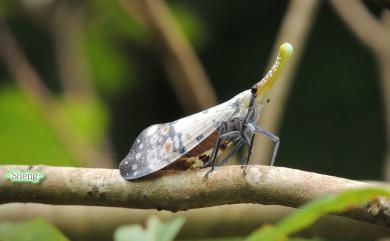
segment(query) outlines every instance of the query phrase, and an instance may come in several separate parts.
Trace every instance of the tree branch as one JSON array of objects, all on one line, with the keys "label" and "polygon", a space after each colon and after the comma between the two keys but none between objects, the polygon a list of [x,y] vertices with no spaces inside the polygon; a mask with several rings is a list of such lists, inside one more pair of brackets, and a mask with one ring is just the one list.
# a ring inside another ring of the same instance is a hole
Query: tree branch
[{"label": "tree branch", "polygon": [[[218,167],[207,180],[203,179],[208,169],[188,171],[161,171],[148,178],[133,182],[124,181],[116,169],[103,169],[39,166],[17,166],[7,165],[0,168],[0,176],[4,177],[6,173],[14,169],[36,171],[46,174],[46,178],[38,185],[25,183],[11,183],[3,177],[0,181],[0,203],[21,202],[29,202],[53,204],[80,205],[91,205],[163,210],[177,211],[228,204],[243,203],[273,204],[291,207],[297,207],[313,199],[332,193],[336,193],[349,188],[363,187],[369,184],[356,181],[297,170],[279,167],[257,166],[248,166],[246,177],[239,166],[226,166]],[[343,215],[359,220],[372,223],[390,226],[389,205],[382,201],[374,204],[379,206],[376,213],[370,212],[369,205],[358,209],[353,209]]]},{"label": "tree branch", "polygon": [[364,5],[361,1],[351,0],[342,0],[344,1],[331,0],[330,2],[334,9],[359,40],[360,40],[367,46],[371,49],[380,53],[383,49],[387,49],[389,45],[389,35],[386,27],[381,24],[369,11]]},{"label": "tree branch", "polygon": [[90,99],[95,100],[97,96],[96,90],[92,80],[85,48],[84,43],[84,21],[85,9],[82,4],[76,4],[72,2],[65,1],[63,2],[59,2],[53,9],[53,14],[49,25],[55,52],[60,79],[64,92],[64,96],[68,102],[80,99]]}]

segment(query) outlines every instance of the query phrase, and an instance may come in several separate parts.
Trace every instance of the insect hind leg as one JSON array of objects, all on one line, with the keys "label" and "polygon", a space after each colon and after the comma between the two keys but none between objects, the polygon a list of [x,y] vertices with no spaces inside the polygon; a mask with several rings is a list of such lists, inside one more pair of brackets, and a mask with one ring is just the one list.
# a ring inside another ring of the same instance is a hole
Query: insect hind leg
[{"label": "insect hind leg", "polygon": [[224,139],[230,139],[238,137],[241,134],[240,131],[234,131],[226,133],[223,133],[226,131],[227,127],[227,122],[222,122],[220,128],[219,126],[218,136],[209,159],[207,163],[206,162],[206,166],[211,165],[211,166],[210,170],[206,173],[205,178],[207,178],[209,174],[213,171],[215,167],[216,161],[217,156],[221,142]]},{"label": "insect hind leg", "polygon": [[221,137],[224,131],[226,130],[227,126],[227,122],[223,121],[221,124],[218,128],[218,136],[215,143],[211,154],[209,158],[209,159],[205,165],[207,165],[207,166],[211,164],[211,169],[206,173],[205,178],[207,178],[209,174],[210,173],[214,170],[215,166],[215,162],[218,152],[221,140]]},{"label": "insect hind leg", "polygon": [[[225,133],[223,134],[219,137],[219,141],[221,141],[225,139],[231,139],[239,137],[241,133],[238,131],[233,131],[231,132]],[[215,156],[213,156],[213,153],[211,154],[209,159],[205,164],[205,166],[210,166],[216,159],[218,155],[217,155],[219,150],[216,150]],[[222,162],[225,163],[226,163],[227,160],[225,159],[230,159],[225,157]],[[234,152],[238,150],[235,150],[236,146],[233,147]],[[217,141],[216,143],[214,146],[218,145],[217,144]],[[231,156],[229,152],[230,158]],[[214,147],[213,150],[215,149]],[[234,154],[233,152],[232,154]],[[218,139],[217,140],[218,142]]]},{"label": "insect hind leg", "polygon": [[221,163],[222,165],[226,164],[229,159],[241,148],[244,143],[245,142],[241,139],[239,139],[239,141],[234,145],[230,151],[224,158],[225,159],[222,159]]},{"label": "insect hind leg", "polygon": [[216,144],[213,150],[213,153],[216,149],[214,156],[212,153],[208,162],[207,161],[208,166],[211,162],[213,164],[213,168],[215,165],[217,156],[219,149],[220,143],[222,140],[227,139],[232,139],[240,136],[241,133],[238,131],[233,131],[231,132],[225,133],[219,136],[218,140],[216,140],[220,142],[218,143]]},{"label": "insect hind leg", "polygon": [[256,132],[262,134],[267,137],[271,139],[275,143],[273,151],[272,158],[270,164],[270,166],[273,166],[275,162],[276,157],[278,150],[280,142],[280,140],[277,136],[265,129],[258,127],[251,123],[247,123],[246,125],[248,126],[251,131]]}]

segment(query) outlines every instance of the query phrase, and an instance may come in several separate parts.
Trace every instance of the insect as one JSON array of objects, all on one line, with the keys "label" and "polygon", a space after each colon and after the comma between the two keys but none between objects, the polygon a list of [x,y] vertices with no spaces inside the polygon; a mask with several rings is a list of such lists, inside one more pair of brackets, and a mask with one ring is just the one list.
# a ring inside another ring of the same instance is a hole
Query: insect
[{"label": "insect", "polygon": [[229,146],[232,146],[221,162],[226,163],[244,144],[248,147],[242,163],[243,168],[247,166],[251,153],[255,133],[263,134],[275,143],[271,162],[273,166],[279,146],[279,138],[270,132],[255,125],[267,100],[267,94],[281,73],[286,62],[292,54],[293,49],[291,44],[283,43],[280,47],[275,63],[262,80],[257,83],[250,89],[242,92],[226,102],[206,110],[172,122],[153,125],[147,128],[137,137],[128,154],[121,162],[119,166],[121,175],[127,180],[137,179],[165,168],[184,169],[211,166],[206,176],[214,170],[217,157]]}]

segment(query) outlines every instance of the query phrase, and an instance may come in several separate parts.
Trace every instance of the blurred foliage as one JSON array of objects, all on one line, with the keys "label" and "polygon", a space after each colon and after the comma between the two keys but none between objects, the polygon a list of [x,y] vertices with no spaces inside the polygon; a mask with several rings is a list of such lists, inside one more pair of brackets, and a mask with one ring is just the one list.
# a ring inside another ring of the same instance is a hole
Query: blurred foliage
[{"label": "blurred foliage", "polygon": [[[383,188],[368,187],[359,189],[352,189],[322,197],[312,201],[304,205],[298,210],[284,219],[274,226],[269,226],[265,225],[254,232],[247,238],[204,239],[200,240],[191,240],[195,241],[274,241],[286,240],[293,241],[302,241],[306,240],[317,241],[323,240],[319,238],[310,239],[306,239],[298,237],[288,238],[290,236],[310,226],[323,215],[338,213],[356,208],[379,197],[385,197],[390,199],[390,191]],[[121,226],[114,232],[114,241],[130,241],[134,240],[141,241],[172,241],[185,221],[179,217],[166,223],[162,223],[155,217],[151,217],[147,222],[145,231],[140,225]]]},{"label": "blurred foliage", "polygon": [[383,197],[390,198],[390,191],[383,188],[364,188],[360,189],[352,189],[336,194],[323,197],[306,204],[294,213],[281,221],[273,227],[269,226],[263,227],[248,237],[245,241],[275,241],[284,240],[289,236],[311,225],[324,214],[334,213],[338,213],[352,209],[360,206],[379,197]]},{"label": "blurred foliage", "polygon": [[0,163],[5,164],[25,164],[29,165],[38,164],[42,164],[72,166],[75,164],[67,151],[58,140],[52,129],[49,126],[45,117],[42,112],[19,91],[11,87],[0,89],[0,144]]},{"label": "blurred foliage", "polygon": [[165,223],[160,222],[156,217],[153,216],[148,219],[145,231],[140,225],[132,225],[119,227],[114,234],[114,241],[173,241],[175,237],[184,223],[184,219],[179,217]]},{"label": "blurred foliage", "polygon": [[40,218],[35,219],[19,223],[5,223],[7,222],[0,223],[0,240],[3,241],[69,241],[69,239],[67,238],[53,225]]},{"label": "blurred foliage", "polygon": [[317,238],[308,239],[302,238],[291,238],[287,240],[290,241],[324,241],[323,239]]},{"label": "blurred foliage", "polygon": [[126,13],[117,2],[110,2],[99,0],[89,2],[85,26],[86,34],[86,48],[92,69],[93,77],[98,88],[104,93],[110,95],[115,95],[122,90],[123,92],[124,87],[129,88],[136,82],[138,78],[136,65],[132,55],[127,53],[124,49],[127,43],[143,46],[148,44],[148,40],[146,37],[146,30],[144,26],[140,24],[133,18]]},{"label": "blurred foliage", "polygon": [[0,4],[0,18],[5,18],[10,16],[14,14],[19,7],[20,9],[20,2],[18,1],[1,1]]},{"label": "blurred foliage", "polygon": [[[1,131],[0,140],[0,151],[1,155],[0,163],[5,164],[26,164],[30,165],[37,164],[72,166],[77,164],[66,149],[59,140],[43,112],[16,89],[8,86],[0,91],[0,133]],[[79,100],[77,103],[71,102],[59,102],[57,109],[61,110],[57,114],[62,115],[72,129],[79,133],[89,142],[96,145],[101,142],[107,130],[107,115],[102,103],[94,102],[87,100],[83,101]]]},{"label": "blurred foliage", "polygon": [[[114,241],[173,241],[184,223],[184,219],[179,217],[163,223],[157,217],[151,216],[147,221],[145,229],[140,225],[137,224],[133,225],[125,225],[120,227],[115,230],[114,235]],[[213,239],[191,240],[192,241],[242,241],[242,238],[225,238],[221,239]],[[189,239],[185,241],[190,241]]]},{"label": "blurred foliage", "polygon": [[180,29],[185,35],[195,49],[201,50],[206,44],[208,40],[207,26],[204,22],[200,16],[193,12],[191,8],[187,6],[182,3],[175,4],[177,5],[172,5],[171,10]]},{"label": "blurred foliage", "polygon": [[182,241],[242,241],[245,239],[241,238],[222,238],[218,239],[205,239],[189,240],[179,240]]},{"label": "blurred foliage", "polygon": [[[263,226],[245,239],[236,238],[214,239],[207,239],[210,241],[237,241],[241,240],[252,241],[274,241],[287,240],[288,236],[310,226],[319,218],[323,215],[331,213],[337,213],[356,208],[379,197],[385,197],[390,199],[390,191],[383,188],[368,187],[359,189],[351,189],[343,192],[322,197],[309,203],[304,205],[298,210],[284,219],[274,226]],[[145,230],[139,224],[131,225],[125,225],[116,229],[114,233],[114,241],[173,241],[184,223],[184,219],[179,217],[164,223],[159,221],[156,217],[152,216],[147,221]],[[38,240],[42,241],[55,240],[68,240],[55,227],[41,219],[36,219],[20,223],[0,223],[0,240],[5,241],[31,241]],[[304,239],[296,237],[288,240],[293,241],[302,241],[306,240],[319,241],[322,239]]]},{"label": "blurred foliage", "polygon": [[77,100],[77,102],[60,102],[58,108],[60,109],[64,109],[64,117],[68,122],[72,128],[78,132],[83,136],[91,143],[95,145],[99,144],[103,140],[104,136],[107,131],[108,121],[109,116],[103,102],[86,99],[84,100]]}]

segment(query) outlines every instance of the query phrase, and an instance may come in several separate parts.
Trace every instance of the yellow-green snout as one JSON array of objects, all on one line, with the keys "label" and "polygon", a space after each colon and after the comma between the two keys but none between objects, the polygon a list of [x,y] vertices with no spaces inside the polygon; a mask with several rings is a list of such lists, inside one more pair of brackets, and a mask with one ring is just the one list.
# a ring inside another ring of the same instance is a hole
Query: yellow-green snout
[{"label": "yellow-green snout", "polygon": [[265,77],[256,85],[257,89],[256,94],[256,100],[260,100],[274,84],[277,79],[281,73],[283,69],[285,64],[292,54],[293,50],[293,46],[289,43],[285,43],[281,44],[276,60],[272,67],[267,73]]},{"label": "yellow-green snout", "polygon": [[282,59],[286,60],[285,61],[289,59],[293,52],[293,46],[289,43],[286,42],[282,44],[281,45],[279,48],[279,53]]}]

